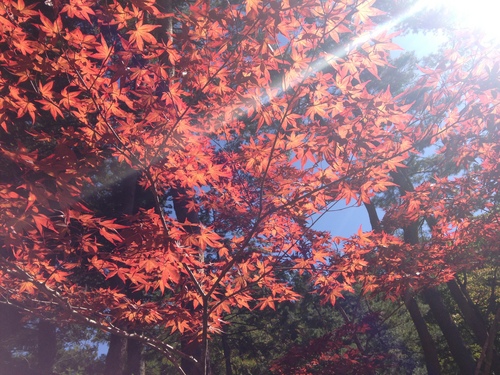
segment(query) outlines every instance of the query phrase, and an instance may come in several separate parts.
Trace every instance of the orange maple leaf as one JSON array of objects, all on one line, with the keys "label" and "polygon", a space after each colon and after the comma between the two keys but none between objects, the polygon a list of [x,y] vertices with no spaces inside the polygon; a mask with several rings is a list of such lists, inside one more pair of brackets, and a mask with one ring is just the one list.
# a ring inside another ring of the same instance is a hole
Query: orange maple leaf
[{"label": "orange maple leaf", "polygon": [[43,86],[41,82],[39,82],[39,92],[42,97],[46,99],[52,99],[53,97],[52,89],[54,84],[54,82],[53,81],[49,81],[44,85]]},{"label": "orange maple leaf", "polygon": [[76,17],[81,19],[86,20],[90,23],[92,23],[88,15],[95,15],[95,13],[90,7],[84,0],[70,0],[69,4],[66,4],[60,12],[67,12],[68,17],[72,18]]},{"label": "orange maple leaf", "polygon": [[381,11],[378,9],[371,7],[374,4],[375,0],[368,0],[364,2],[363,2],[356,7],[357,11],[354,16],[356,20],[362,23],[366,23],[369,22],[369,18],[372,17],[385,14],[385,12]]},{"label": "orange maple leaf", "polygon": [[262,0],[247,0],[246,3],[246,10],[247,14],[251,12],[253,10],[257,11],[260,4]]},{"label": "orange maple leaf", "polygon": [[19,293],[21,293],[25,291],[29,294],[32,295],[34,295],[36,290],[34,284],[28,281],[27,281],[20,284]]},{"label": "orange maple leaf", "polygon": [[75,105],[75,101],[74,99],[82,92],[80,91],[67,92],[67,87],[66,87],[61,91],[61,95],[64,97],[59,101],[59,105],[64,107],[69,110],[71,106],[77,106]]},{"label": "orange maple leaf", "polygon": [[130,31],[126,34],[130,34],[129,42],[135,42],[139,50],[144,51],[144,42],[148,42],[154,44],[158,43],[154,36],[149,33],[160,26],[158,25],[143,25],[143,20],[137,22],[135,31]]},{"label": "orange maple leaf", "polygon": [[112,233],[105,228],[103,226],[101,229],[100,227],[99,233],[104,237],[110,242],[113,244],[114,244],[121,241],[121,237],[118,234]]},{"label": "orange maple leaf", "polygon": [[22,0],[18,0],[17,4],[15,3],[12,4],[13,6],[17,11],[16,13],[18,13],[25,17],[28,17],[35,16],[39,13],[31,9],[37,6],[37,4],[32,4],[28,6],[26,6],[24,1]]},{"label": "orange maple leaf", "polygon": [[19,34],[16,39],[13,39],[13,42],[14,46],[18,48],[20,52],[24,55],[32,54],[36,49],[35,48],[35,43],[26,39],[26,36],[22,34]]},{"label": "orange maple leaf", "polygon": [[63,29],[63,27],[62,20],[60,16],[56,19],[54,23],[53,23],[45,16],[40,12],[39,11],[40,20],[42,21],[43,25],[38,25],[39,28],[45,33],[47,37],[52,38],[56,37],[59,33],[60,34]]},{"label": "orange maple leaf", "polygon": [[109,47],[106,42],[105,38],[101,35],[101,44],[97,45],[96,47],[97,53],[92,54],[91,57],[107,61],[112,54],[114,49],[113,46]]},{"label": "orange maple leaf", "polygon": [[61,110],[58,105],[50,101],[46,100],[38,100],[36,101],[43,105],[42,108],[44,110],[49,110],[51,114],[54,119],[58,119],[57,118],[58,115],[62,117],[64,117],[64,116]]}]

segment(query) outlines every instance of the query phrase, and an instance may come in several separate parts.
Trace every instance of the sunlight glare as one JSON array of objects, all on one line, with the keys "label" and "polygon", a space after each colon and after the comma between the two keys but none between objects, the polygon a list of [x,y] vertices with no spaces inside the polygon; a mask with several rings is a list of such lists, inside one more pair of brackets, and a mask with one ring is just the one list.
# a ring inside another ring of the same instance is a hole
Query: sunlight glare
[{"label": "sunlight glare", "polygon": [[487,37],[498,41],[500,38],[500,28],[498,18],[500,14],[500,1],[496,0],[476,0],[472,1],[468,0],[422,0],[426,8],[434,9],[442,13],[444,17],[452,17],[453,24],[458,28],[463,29],[470,29],[483,34]]}]

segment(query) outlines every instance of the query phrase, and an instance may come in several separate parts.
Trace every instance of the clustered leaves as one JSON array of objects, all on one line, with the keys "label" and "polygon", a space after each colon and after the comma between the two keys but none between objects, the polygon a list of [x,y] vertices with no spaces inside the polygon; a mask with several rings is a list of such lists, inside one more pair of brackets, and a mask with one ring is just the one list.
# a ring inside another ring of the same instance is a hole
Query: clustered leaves
[{"label": "clustered leaves", "polygon": [[293,347],[285,356],[274,363],[271,367],[271,371],[277,375],[294,374],[298,375],[321,374],[327,375],[332,373],[345,374],[372,374],[384,367],[384,360],[388,353],[365,354],[362,349],[351,343],[356,341],[356,335],[366,333],[370,331],[368,320],[366,322],[358,324],[346,324],[333,332],[312,340],[308,344],[301,347]]},{"label": "clustered leaves", "polygon": [[[369,90],[368,82],[378,79],[378,68],[388,65],[389,52],[397,48],[388,34],[376,29],[372,18],[381,14],[371,1],[247,1],[242,3],[197,1],[170,9],[162,3],[148,0],[96,2],[88,0],[75,0],[39,3],[7,0],[0,4],[0,158],[5,171],[0,178],[2,245],[0,264],[0,293],[3,300],[37,314],[86,321],[101,327],[126,330],[157,325],[205,340],[222,329],[224,315],[236,308],[263,309],[298,297],[280,271],[311,273],[315,290],[332,303],[360,282],[365,292],[381,291],[396,298],[407,289],[444,281],[466,263],[463,258],[480,230],[491,244],[497,237],[498,133],[498,53],[470,45],[463,55],[457,46],[435,70],[423,68],[417,88],[425,92],[419,103],[408,100],[414,88],[394,97],[389,89]],[[467,171],[455,177],[434,175],[435,184],[424,184],[387,211],[382,232],[361,232],[346,242],[309,228],[313,216],[326,210],[333,201],[368,203],[372,197],[398,184],[390,176],[428,145],[434,145],[444,162],[452,161]],[[155,205],[109,218],[91,209],[89,192],[101,189],[93,177],[111,158],[126,166],[130,175],[137,173],[139,186],[153,194]],[[395,232],[404,222],[433,217],[432,241],[424,246],[403,245]],[[202,222],[181,220],[164,208],[174,190],[188,213],[206,213]],[[478,209],[489,213],[485,216],[474,216]]]}]

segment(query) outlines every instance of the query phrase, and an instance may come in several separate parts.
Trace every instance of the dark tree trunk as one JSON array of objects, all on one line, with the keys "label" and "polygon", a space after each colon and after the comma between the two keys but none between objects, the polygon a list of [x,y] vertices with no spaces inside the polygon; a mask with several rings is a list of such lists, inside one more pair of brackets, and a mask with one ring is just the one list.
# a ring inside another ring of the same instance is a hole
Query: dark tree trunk
[{"label": "dark tree trunk", "polygon": [[[188,194],[185,188],[178,188],[176,189],[172,189],[170,193],[173,199],[173,205],[177,220],[181,223],[185,223],[184,228],[188,234],[194,234],[199,233],[199,228],[198,224],[200,223],[198,212],[189,210],[188,208],[192,198]],[[207,375],[203,369],[202,363],[204,358],[202,344],[196,338],[192,340],[188,337],[181,337],[181,348],[182,352],[195,359],[198,363],[195,362],[187,358],[182,358],[181,362],[181,366],[185,373],[189,375]],[[204,255],[200,250],[199,255],[199,260],[203,262],[204,260]],[[189,224],[186,223],[187,220]]]},{"label": "dark tree trunk", "polygon": [[[427,370],[429,375],[441,375],[441,368],[437,354],[436,346],[418,306],[417,302],[408,291],[404,299],[405,306],[409,313],[416,330],[419,337],[423,352]],[[375,232],[379,232],[383,230],[375,207],[370,203],[364,203],[367,210],[372,228]],[[418,227],[416,223],[414,224],[411,229],[406,227],[404,233],[406,242],[414,241],[415,243],[418,242]],[[397,183],[398,179],[400,187],[403,185],[408,188],[407,183],[398,176],[395,172],[392,176]]]},{"label": "dark tree trunk", "polygon": [[104,375],[123,375],[126,361],[127,349],[127,339],[125,338],[114,335],[110,335],[109,347],[105,362]]},{"label": "dark tree trunk", "polygon": [[488,335],[488,331],[483,318],[477,310],[474,305],[463,292],[456,280],[450,280],[447,284],[449,290],[452,297],[457,304],[464,318],[465,323],[470,327],[475,337],[478,344],[482,346],[486,342]]},{"label": "dark tree trunk", "polygon": [[[483,346],[489,341],[488,329],[484,319],[477,307],[467,294],[466,290],[462,289],[456,280],[450,280],[447,284],[453,298],[459,307],[466,323],[471,329],[478,345]],[[489,348],[489,354],[492,368],[495,374],[500,374],[500,356],[494,345]]]},{"label": "dark tree trunk", "polygon": [[[498,326],[500,323],[500,309],[498,309],[495,315],[494,320],[490,328],[488,338],[485,345],[486,347],[486,357],[485,361],[486,365],[484,372],[485,375],[490,374],[490,369],[495,365],[494,360],[494,343],[496,335],[498,330]],[[494,370],[495,374],[499,373]]]},{"label": "dark tree trunk", "polygon": [[[113,192],[113,200],[117,216],[130,215],[136,211],[139,192],[137,186],[139,175],[137,171],[130,169],[122,176],[121,180],[116,186]],[[128,359],[128,354],[135,351],[129,348],[130,342],[125,338],[111,334],[109,343],[109,347],[105,363],[104,375],[116,375],[133,374],[128,370],[135,371],[130,366],[137,361],[137,359],[131,360]],[[128,296],[132,293],[123,282],[115,276],[109,281],[114,287],[123,289]],[[134,353],[135,356],[142,355],[139,353]]]},{"label": "dark tree trunk", "polygon": [[137,340],[131,339],[127,339],[127,364],[125,374],[128,375],[146,375],[145,368],[145,364],[142,353],[143,351],[143,344]]},{"label": "dark tree trunk", "polygon": [[[420,309],[416,301],[411,294],[407,292],[404,299],[405,306],[409,313],[416,330],[419,337],[425,360],[427,370],[429,375],[441,375],[441,368],[434,341],[428,329],[428,327],[420,311]],[[379,232],[383,230],[375,207],[370,203],[364,203],[367,210],[372,228],[375,232]],[[409,228],[405,228],[404,234],[406,242],[418,242],[418,227],[416,222]],[[402,196],[404,190],[402,186],[408,188],[408,183],[397,174],[393,173],[392,175],[395,181],[399,184],[402,191]]]},{"label": "dark tree trunk", "polygon": [[424,291],[423,294],[447,342],[452,355],[460,370],[463,375],[474,374],[475,368],[475,362],[470,351],[464,343],[459,331],[442,299],[441,294],[434,288],[429,288]]},{"label": "dark tree trunk", "polygon": [[56,327],[51,323],[40,319],[38,326],[38,368],[40,375],[49,375],[53,373],[53,368],[57,352],[57,346]]},{"label": "dark tree trunk", "polygon": [[21,316],[17,310],[11,306],[0,304],[0,369],[4,369],[5,373],[9,372],[12,365],[12,346],[10,341],[13,336],[17,334],[21,328]]},{"label": "dark tree trunk", "polygon": [[[449,281],[447,285],[454,300],[457,304],[468,327],[472,330],[477,344],[482,347],[487,344],[489,335],[487,325],[483,317],[477,307],[467,294],[465,290],[462,289],[455,279]],[[500,374],[500,357],[498,351],[494,350],[494,346],[488,349],[490,350],[491,366],[495,374]]]},{"label": "dark tree trunk", "polygon": [[427,370],[429,375],[441,375],[441,368],[437,354],[437,350],[433,339],[428,329],[427,324],[422,316],[416,300],[411,296],[407,296],[405,299],[405,305],[410,315],[420,340],[424,355]]},{"label": "dark tree trunk", "polygon": [[184,372],[188,375],[205,375],[200,365],[201,361],[202,354],[202,350],[201,346],[199,342],[190,342],[186,339],[184,337],[181,341],[181,350],[184,354],[188,355],[197,360],[197,363],[187,358],[182,358],[181,363],[181,367]]},{"label": "dark tree trunk", "polygon": [[[475,363],[471,353],[465,344],[456,325],[452,319],[447,308],[442,299],[440,292],[433,288],[425,289],[423,294],[447,342],[454,360],[457,364],[460,370],[463,375],[474,374],[475,367]],[[399,170],[396,172],[391,172],[394,182],[399,185],[400,194],[403,196],[408,192],[414,191],[413,185],[410,179],[405,175],[403,171]],[[409,244],[416,245],[419,243],[419,221],[417,220],[403,228],[404,234],[404,241]],[[432,220],[428,220],[428,221],[432,227]]]},{"label": "dark tree trunk", "polygon": [[226,375],[233,375],[231,364],[231,349],[229,344],[228,337],[227,333],[223,332],[221,336],[222,345],[224,354],[225,364]]}]

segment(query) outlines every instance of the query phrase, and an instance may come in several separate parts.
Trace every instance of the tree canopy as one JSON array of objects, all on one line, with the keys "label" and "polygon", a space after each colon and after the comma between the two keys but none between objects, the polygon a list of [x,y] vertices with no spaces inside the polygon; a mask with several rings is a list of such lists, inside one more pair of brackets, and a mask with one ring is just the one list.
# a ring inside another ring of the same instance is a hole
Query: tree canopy
[{"label": "tree canopy", "polygon": [[[79,323],[151,347],[167,358],[180,374],[209,374],[209,342],[224,334],[235,311],[261,312],[315,293],[323,303],[333,304],[352,293],[404,300],[411,314],[412,299],[423,291],[429,301],[435,301],[435,287],[455,280],[455,275],[496,262],[499,231],[498,202],[500,146],[498,112],[499,50],[472,34],[462,33],[427,66],[419,66],[410,82],[394,87],[380,77],[391,69],[390,53],[398,48],[374,0],[234,1],[117,0],[106,2],[86,0],[4,1],[0,5],[0,205],[0,300],[23,313],[46,321]],[[367,206],[372,226],[347,239],[313,229],[314,219],[337,201]],[[358,348],[325,358],[341,367],[356,362],[368,372],[378,361]],[[318,346],[334,354],[342,337],[367,332],[367,325],[347,322],[343,329],[322,337],[331,344]],[[297,290],[296,277],[307,279],[307,292]],[[378,218],[374,205],[384,208],[384,218]],[[319,354],[311,348],[311,361]]]}]

